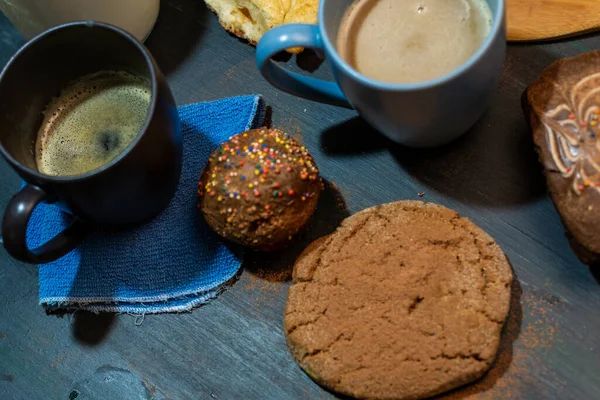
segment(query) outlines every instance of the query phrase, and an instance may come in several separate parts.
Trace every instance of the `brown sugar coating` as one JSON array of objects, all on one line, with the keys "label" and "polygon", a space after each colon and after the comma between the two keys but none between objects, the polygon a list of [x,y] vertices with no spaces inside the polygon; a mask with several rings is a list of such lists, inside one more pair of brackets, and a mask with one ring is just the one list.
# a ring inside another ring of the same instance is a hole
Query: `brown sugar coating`
[{"label": "brown sugar coating", "polygon": [[234,136],[220,146],[210,157],[199,182],[199,207],[209,225],[219,234],[227,239],[240,244],[264,250],[271,250],[282,246],[301,230],[314,212],[322,186],[319,172],[314,160],[307,150],[288,135],[274,129],[262,128],[245,132]]},{"label": "brown sugar coating", "polygon": [[311,377],[324,386],[339,393],[365,399],[417,399],[432,396],[473,381],[481,376],[489,369],[497,353],[502,328],[509,310],[512,270],[504,254],[491,237],[467,219],[442,206],[416,201],[402,201],[364,210],[346,219],[334,233],[313,243],[297,260],[285,310],[284,327],[288,345],[295,360]]}]

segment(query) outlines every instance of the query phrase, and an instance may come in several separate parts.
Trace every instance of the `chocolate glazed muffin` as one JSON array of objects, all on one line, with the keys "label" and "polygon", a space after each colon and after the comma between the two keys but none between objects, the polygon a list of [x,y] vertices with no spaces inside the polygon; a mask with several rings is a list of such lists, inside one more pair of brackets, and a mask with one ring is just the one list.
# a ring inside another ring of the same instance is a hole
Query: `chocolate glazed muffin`
[{"label": "chocolate glazed muffin", "polygon": [[280,249],[299,232],[313,214],[323,185],[315,161],[308,151],[287,134],[275,129],[261,128],[245,132],[234,136],[212,153],[200,179],[198,192],[200,208],[208,224],[220,235],[224,238],[242,245],[266,251]]}]

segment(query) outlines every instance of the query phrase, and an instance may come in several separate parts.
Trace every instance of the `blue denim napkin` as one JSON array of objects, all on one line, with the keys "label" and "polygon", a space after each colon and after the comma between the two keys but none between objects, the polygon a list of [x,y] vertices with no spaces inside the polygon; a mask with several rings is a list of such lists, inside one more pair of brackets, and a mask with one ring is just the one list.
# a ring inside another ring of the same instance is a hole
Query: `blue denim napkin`
[{"label": "blue denim napkin", "polygon": [[[197,182],[211,151],[234,134],[263,125],[264,119],[264,108],[261,96],[240,96],[212,102],[194,104],[179,107],[184,141],[184,152],[182,173],[176,194],[166,209],[150,222],[136,229],[111,233],[96,231],[77,248],[57,261],[39,266],[39,303],[48,309],[60,309],[140,313],[180,312],[189,310],[214,298],[237,273],[241,265],[241,259],[230,251],[208,226],[197,209]],[[66,227],[71,221],[71,216],[52,205],[40,204],[32,216],[28,232],[28,242],[31,247],[39,245]]]}]

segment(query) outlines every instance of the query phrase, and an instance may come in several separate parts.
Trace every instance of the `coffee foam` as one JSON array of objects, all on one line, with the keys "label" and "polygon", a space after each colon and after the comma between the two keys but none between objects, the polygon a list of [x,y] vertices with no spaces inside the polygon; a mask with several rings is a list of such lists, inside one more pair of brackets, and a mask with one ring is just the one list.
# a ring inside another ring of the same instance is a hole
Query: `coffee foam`
[{"label": "coffee foam", "polygon": [[475,53],[489,33],[492,25],[492,14],[485,0],[358,0],[351,5],[342,22],[337,41],[339,53],[354,69],[371,78],[390,83],[412,83],[435,79],[457,68],[465,62]]},{"label": "coffee foam", "polygon": [[96,169],[110,162],[127,148],[138,135],[146,120],[151,99],[150,82],[146,79],[123,72],[103,71],[82,78],[65,88],[59,97],[54,99],[48,106],[44,114],[44,119],[38,134],[35,151],[38,170],[42,173],[54,176],[70,176],[83,174]]}]

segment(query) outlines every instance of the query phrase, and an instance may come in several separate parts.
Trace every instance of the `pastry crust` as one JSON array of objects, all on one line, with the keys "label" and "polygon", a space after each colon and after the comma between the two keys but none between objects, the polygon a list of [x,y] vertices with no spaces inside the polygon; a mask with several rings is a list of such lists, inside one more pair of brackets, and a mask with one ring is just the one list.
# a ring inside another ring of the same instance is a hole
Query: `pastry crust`
[{"label": "pastry crust", "polygon": [[284,21],[285,24],[290,23],[296,23],[317,24],[318,18],[317,19],[318,11],[319,0],[287,0],[291,2],[291,6],[285,16]]},{"label": "pastry crust", "polygon": [[[248,40],[251,44],[255,45],[267,31],[279,25],[291,23],[298,23],[317,24],[318,0],[205,0],[206,4],[218,17],[223,28],[241,38]],[[287,49],[292,53],[301,53],[302,48]]]}]

